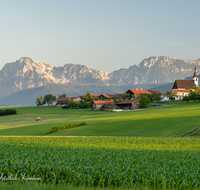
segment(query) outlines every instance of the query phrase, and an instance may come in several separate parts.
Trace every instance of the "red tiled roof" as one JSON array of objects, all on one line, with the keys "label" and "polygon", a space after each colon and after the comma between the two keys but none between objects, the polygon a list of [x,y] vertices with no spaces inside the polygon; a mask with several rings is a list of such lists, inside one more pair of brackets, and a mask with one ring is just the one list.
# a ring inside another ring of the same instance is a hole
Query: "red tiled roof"
[{"label": "red tiled roof", "polygon": [[[101,94],[91,94],[91,97],[94,98],[98,98]],[[79,97],[83,97],[81,98],[85,99],[87,95],[85,94]]]},{"label": "red tiled roof", "polygon": [[120,104],[130,104],[131,103],[132,104],[134,102],[138,102],[139,100],[140,99],[135,99],[133,100],[124,100],[121,102],[117,103],[117,105]]},{"label": "red tiled roof", "polygon": [[110,99],[115,98],[122,98],[122,94],[100,94],[103,96],[107,98],[112,98]]},{"label": "red tiled roof", "polygon": [[59,99],[58,98],[57,102],[67,102],[69,100],[74,100],[78,98],[79,97],[63,97]]},{"label": "red tiled roof", "polygon": [[80,97],[71,97],[70,100],[74,100]]},{"label": "red tiled roof", "polygon": [[115,102],[113,101],[105,101],[97,100],[93,100],[93,103],[96,104],[115,104]]},{"label": "red tiled roof", "polygon": [[70,99],[67,97],[63,97],[59,99],[58,98],[57,102],[64,101],[68,101]]},{"label": "red tiled roof", "polygon": [[141,95],[139,94],[144,94],[147,93],[149,94],[152,93],[147,90],[139,90],[133,89],[129,89],[130,91],[137,95],[137,94]]},{"label": "red tiled roof", "polygon": [[106,98],[110,98],[110,95],[106,94],[100,94],[102,95],[106,97]]},{"label": "red tiled roof", "polygon": [[113,95],[109,95],[110,98],[122,98],[122,94],[115,94]]},{"label": "red tiled roof", "polygon": [[135,94],[137,95],[141,95],[146,93],[149,94],[155,94],[157,91],[160,95],[161,93],[159,91],[145,90],[139,90],[133,89],[129,89],[126,93],[129,91],[130,91]]},{"label": "red tiled roof", "polygon": [[172,89],[172,91],[177,92],[188,92],[189,94],[190,90],[186,89]]}]

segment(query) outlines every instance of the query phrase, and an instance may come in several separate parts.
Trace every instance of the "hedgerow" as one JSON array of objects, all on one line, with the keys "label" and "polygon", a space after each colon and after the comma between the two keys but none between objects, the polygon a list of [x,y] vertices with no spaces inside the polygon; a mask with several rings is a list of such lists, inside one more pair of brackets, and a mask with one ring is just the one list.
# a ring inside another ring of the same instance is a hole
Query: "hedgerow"
[{"label": "hedgerow", "polygon": [[16,109],[12,108],[13,109],[0,109],[0,116],[10,115],[17,114],[17,113]]},{"label": "hedgerow", "polygon": [[49,134],[54,132],[67,129],[76,127],[86,125],[86,123],[84,122],[81,123],[76,125],[70,124],[64,125],[66,126],[56,126],[52,128],[52,129],[48,132],[44,134]]}]

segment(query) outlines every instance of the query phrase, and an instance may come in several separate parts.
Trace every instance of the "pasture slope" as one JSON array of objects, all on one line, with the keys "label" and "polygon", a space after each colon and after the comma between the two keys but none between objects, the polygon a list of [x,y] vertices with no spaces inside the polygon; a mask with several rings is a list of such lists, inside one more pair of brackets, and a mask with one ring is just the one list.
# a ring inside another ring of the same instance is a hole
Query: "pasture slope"
[{"label": "pasture slope", "polygon": [[[181,104],[170,106],[166,106],[135,111],[114,113],[109,111],[73,110],[64,110],[60,108],[52,107],[17,107],[18,115],[4,116],[0,118],[0,173],[8,179],[15,175],[18,181],[13,180],[0,182],[0,189],[66,189],[106,189],[112,189],[116,188],[123,189],[200,189],[200,138],[173,138],[179,136],[194,136],[199,137],[200,115],[200,102],[197,103]],[[78,124],[85,121],[87,125],[52,133],[44,136],[46,132],[50,131],[52,127],[61,125],[72,124]],[[40,182],[34,180],[31,184],[29,181],[24,182],[21,177],[24,172],[28,178],[41,178]],[[35,121],[38,116],[43,120],[39,122]]]},{"label": "pasture slope", "polygon": [[[122,112],[115,113],[108,111],[92,111],[88,109],[84,110],[78,109],[64,109],[53,107],[22,107],[16,108],[19,114],[10,116],[5,116],[0,118],[2,127],[0,127],[0,135],[31,135],[42,136],[49,131],[55,126],[63,126],[67,124],[78,124],[84,122],[88,125],[56,132],[48,135],[51,136],[121,136],[164,137],[168,137],[185,133],[200,126],[200,103],[190,103],[188,104],[183,104],[145,109],[136,111]],[[42,121],[36,121],[37,116],[44,120]]]}]

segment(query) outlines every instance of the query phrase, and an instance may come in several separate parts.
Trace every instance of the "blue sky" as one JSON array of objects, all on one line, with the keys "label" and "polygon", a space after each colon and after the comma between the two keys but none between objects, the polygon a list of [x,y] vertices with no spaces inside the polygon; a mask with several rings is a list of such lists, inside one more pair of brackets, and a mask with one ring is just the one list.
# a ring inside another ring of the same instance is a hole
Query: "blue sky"
[{"label": "blue sky", "polygon": [[25,56],[30,58],[57,66],[62,66],[67,63],[83,64],[95,69],[110,72],[122,68],[127,68],[132,65],[139,64],[142,60],[151,56],[171,56],[180,59],[196,59],[200,58],[200,26],[199,22],[200,14],[200,1],[196,0],[191,1],[177,0],[168,0],[166,1],[154,0],[90,0],[9,0],[2,0],[0,3],[0,35],[0,49],[1,53],[0,62],[0,70],[7,62],[13,62]]}]

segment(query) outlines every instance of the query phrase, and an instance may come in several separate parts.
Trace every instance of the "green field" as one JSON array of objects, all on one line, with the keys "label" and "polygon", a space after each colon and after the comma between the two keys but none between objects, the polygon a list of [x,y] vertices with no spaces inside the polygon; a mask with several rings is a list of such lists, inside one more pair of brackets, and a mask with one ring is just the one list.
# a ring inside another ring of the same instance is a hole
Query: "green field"
[{"label": "green field", "polygon": [[200,178],[199,172],[200,160],[200,139],[196,138],[186,139],[175,138],[141,137],[0,137],[1,163],[0,172],[8,176],[11,174],[21,181],[22,177],[21,174],[26,174],[26,178],[39,178],[43,183],[60,184],[71,184],[76,186],[103,187],[118,187],[122,186],[133,187],[140,187],[141,184],[152,187],[167,187],[180,189],[185,188],[194,188],[199,186]]},{"label": "green field", "polygon": [[[173,102],[161,107],[152,107],[148,109],[143,109],[131,111],[118,112],[104,111],[92,111],[89,109],[64,109],[53,107],[17,107],[17,115],[4,116],[0,117],[0,173],[4,173],[4,176],[16,175],[19,179],[24,172],[30,178],[41,178],[42,184],[52,185],[52,188],[62,185],[62,189],[67,184],[71,189],[88,188],[106,188],[111,189],[117,187],[123,188],[124,187],[138,189],[200,189],[200,138],[200,103],[188,103],[184,104],[180,103],[176,104]],[[44,134],[49,131],[55,126],[63,126],[67,124],[78,124],[86,121],[87,125],[60,131],[45,135]],[[21,189],[28,189],[26,184],[16,184]],[[0,185],[0,189],[10,189],[4,186],[9,182],[5,182]],[[44,120],[36,121],[37,116]],[[29,189],[34,189],[31,184]],[[35,186],[42,189],[43,187]]]},{"label": "green field", "polygon": [[[78,124],[85,121],[88,125],[56,132],[48,135],[55,136],[132,136],[155,137],[168,137],[185,133],[196,128],[200,127],[200,103],[190,103],[188,104],[181,104],[145,109],[136,111],[120,112],[116,113],[108,111],[107,112],[101,111],[92,111],[89,109],[64,109],[53,107],[22,107],[16,108],[19,114],[8,116],[3,116],[0,118],[1,122],[0,124],[7,127],[0,127],[0,135],[35,135],[40,136],[51,130],[55,126],[63,126],[67,124]],[[36,121],[36,117],[40,117],[44,121]]]}]

